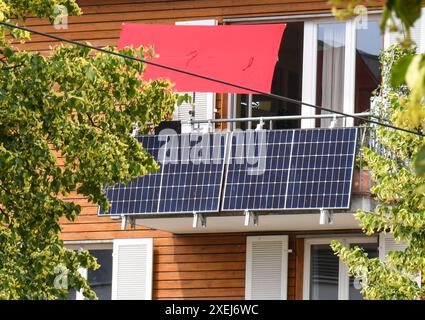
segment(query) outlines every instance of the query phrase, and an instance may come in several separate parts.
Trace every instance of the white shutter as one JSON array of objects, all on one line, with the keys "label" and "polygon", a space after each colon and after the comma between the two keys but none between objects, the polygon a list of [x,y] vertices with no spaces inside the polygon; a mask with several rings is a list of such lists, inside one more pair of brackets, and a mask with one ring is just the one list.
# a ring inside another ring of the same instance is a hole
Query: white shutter
[{"label": "white shutter", "polygon": [[[194,120],[206,120],[213,119],[214,117],[215,102],[216,98],[215,97],[215,93],[204,93],[196,92],[194,95]],[[203,124],[193,126],[195,129],[199,127],[202,132],[208,132],[208,123],[201,123]]]},{"label": "white shutter", "polygon": [[153,243],[152,239],[122,239],[114,240],[113,257],[113,267],[112,300],[150,300],[152,296],[152,278],[153,256]]},{"label": "white shutter", "polygon": [[407,246],[405,243],[401,242],[397,242],[394,237],[391,233],[380,233],[379,238],[379,258],[383,261],[385,261],[388,253],[391,251],[400,251],[404,250]]},{"label": "white shutter", "polygon": [[[390,251],[402,251],[406,249],[407,248],[407,244],[403,242],[397,242],[394,237],[391,233],[386,233],[381,232],[379,236],[379,256],[380,260],[385,261],[387,256]],[[411,279],[417,282],[419,287],[421,287],[422,283],[421,278],[421,274],[417,274],[419,275],[412,275]]]},{"label": "white shutter", "polygon": [[[180,120],[182,123],[182,133],[190,132],[192,128],[189,124],[190,119],[199,120],[208,120],[214,118],[215,110],[215,104],[216,98],[215,93],[193,92],[188,94],[192,96],[193,108],[191,104],[185,103],[176,109],[178,110],[175,114],[176,120]],[[217,25],[217,20],[210,19],[208,20],[203,20],[181,21],[176,22],[176,25],[204,25],[206,26]],[[203,133],[208,131],[208,124],[207,123],[199,125],[199,127]],[[193,127],[198,128],[198,124]]]},{"label": "white shutter", "polygon": [[422,9],[422,13],[421,17],[417,20],[415,24],[412,28],[411,30],[411,34],[412,40],[417,44],[418,50],[417,48],[418,53],[424,53],[425,51],[425,47],[424,49],[425,43],[424,39],[425,35],[425,29],[424,31],[425,25],[425,17],[424,19],[425,14],[425,10],[423,7]]},{"label": "white shutter", "polygon": [[420,41],[419,39],[417,43],[418,45],[418,51],[421,53],[425,53],[425,8],[422,8],[420,22]]},{"label": "white shutter", "polygon": [[249,300],[287,300],[287,283],[288,249],[288,236],[256,236],[247,238],[246,282],[245,297]]},{"label": "white shutter", "polygon": [[[411,35],[412,39],[417,45],[419,53],[425,53],[425,8],[422,8],[422,13],[420,18],[419,18],[411,29]],[[397,43],[399,38],[403,39],[403,35],[398,32],[392,32],[386,31],[385,38],[385,44],[384,45],[385,49],[392,45]],[[396,23],[400,23],[397,20]]]}]

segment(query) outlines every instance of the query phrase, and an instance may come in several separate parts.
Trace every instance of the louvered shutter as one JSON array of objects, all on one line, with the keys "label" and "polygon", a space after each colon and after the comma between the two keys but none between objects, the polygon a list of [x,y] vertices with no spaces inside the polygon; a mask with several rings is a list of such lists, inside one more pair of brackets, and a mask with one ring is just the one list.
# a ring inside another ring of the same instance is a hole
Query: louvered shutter
[{"label": "louvered shutter", "polygon": [[384,262],[389,251],[400,251],[404,250],[407,246],[406,244],[401,242],[401,243],[396,241],[394,237],[391,233],[380,233],[379,238],[379,258]]},{"label": "louvered shutter", "polygon": [[[415,24],[411,29],[411,34],[412,40],[416,43],[418,48],[418,52],[423,53],[425,52],[425,8],[422,8],[422,13],[421,17],[417,20]],[[397,40],[403,36],[398,32],[388,32],[387,30],[385,38],[385,49],[392,45],[397,43]]]},{"label": "louvered shutter", "polygon": [[113,257],[113,267],[112,300],[150,300],[152,296],[152,274],[153,252],[153,243],[152,239],[127,239],[123,240],[114,240]]},{"label": "louvered shutter", "polygon": [[[385,261],[388,253],[391,251],[401,251],[407,248],[407,244],[402,242],[397,242],[394,237],[391,233],[380,233],[379,238],[379,256],[380,260]],[[418,287],[422,285],[421,277],[421,273],[417,275],[413,275],[412,277],[412,281],[413,279],[418,283]]]},{"label": "louvered shutter", "polygon": [[245,297],[249,300],[287,300],[287,276],[288,254],[288,236],[255,236],[253,237],[247,237],[246,281],[246,288]]},{"label": "louvered shutter", "polygon": [[[214,118],[215,110],[215,104],[216,98],[215,93],[194,92],[190,92],[189,95],[192,96],[193,108],[191,104],[185,103],[178,107],[177,108],[177,112],[175,114],[175,120],[180,120],[182,123],[182,133],[191,132],[192,128],[188,123],[191,119],[198,120],[208,120]],[[217,21],[212,19],[210,20],[204,20],[182,21],[176,22],[176,25],[217,25]],[[208,132],[208,123],[198,125],[194,125],[194,129],[198,128],[203,132]]]}]

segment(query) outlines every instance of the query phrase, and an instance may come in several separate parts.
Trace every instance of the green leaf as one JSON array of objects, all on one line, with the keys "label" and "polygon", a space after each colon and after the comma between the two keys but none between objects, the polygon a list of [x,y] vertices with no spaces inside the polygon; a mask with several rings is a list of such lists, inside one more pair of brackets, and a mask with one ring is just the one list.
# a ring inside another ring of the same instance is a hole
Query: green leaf
[{"label": "green leaf", "polygon": [[177,106],[179,106],[184,103],[190,103],[192,102],[192,98],[188,93],[184,94],[178,95],[177,100]]},{"label": "green leaf", "polygon": [[86,71],[86,75],[89,80],[92,81],[95,79],[96,73],[94,70],[89,69]]},{"label": "green leaf", "polygon": [[14,53],[14,51],[10,48],[9,47],[5,47],[3,50],[3,55],[8,58],[10,58]]},{"label": "green leaf", "polygon": [[407,55],[402,58],[393,66],[391,74],[391,85],[394,87],[398,87],[406,83],[406,74],[409,66],[413,58],[413,55]]},{"label": "green leaf", "polygon": [[416,158],[415,165],[416,174],[419,176],[425,176],[425,145],[421,147],[421,148],[417,154]]},{"label": "green leaf", "polygon": [[405,26],[409,28],[413,26],[416,20],[420,18],[421,14],[421,9],[422,7],[421,0],[396,0],[394,4],[394,9],[398,18],[402,21]]}]

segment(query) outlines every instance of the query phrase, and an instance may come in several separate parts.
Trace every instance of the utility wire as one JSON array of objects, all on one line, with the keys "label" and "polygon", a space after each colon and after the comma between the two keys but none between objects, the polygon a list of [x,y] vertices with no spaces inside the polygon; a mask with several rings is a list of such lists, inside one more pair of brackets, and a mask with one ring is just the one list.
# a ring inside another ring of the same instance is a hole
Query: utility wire
[{"label": "utility wire", "polygon": [[[302,101],[255,89],[221,80],[191,72],[165,65],[121,53],[97,47],[91,45],[44,32],[39,31],[26,27],[16,25],[2,21],[0,21],[0,25],[18,29],[70,44],[84,48],[86,48],[100,52],[139,62],[180,73],[206,80],[218,83],[240,89],[268,97],[273,99],[314,108],[318,110],[324,111],[363,121],[396,130],[417,135],[423,137],[425,137],[423,133],[402,128],[392,125],[350,114],[335,110],[329,108],[308,103]],[[372,116],[372,117],[376,118],[378,117]]]}]

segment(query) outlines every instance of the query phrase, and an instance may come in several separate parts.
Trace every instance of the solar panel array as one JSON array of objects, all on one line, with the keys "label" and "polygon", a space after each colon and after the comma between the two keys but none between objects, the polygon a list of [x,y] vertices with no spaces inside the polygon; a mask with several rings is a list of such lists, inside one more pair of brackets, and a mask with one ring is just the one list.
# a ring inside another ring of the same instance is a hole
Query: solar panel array
[{"label": "solar panel array", "polygon": [[334,128],[332,129],[307,129],[260,131],[252,131],[206,134],[184,134],[165,136],[142,136],[138,138],[145,148],[155,159],[161,167],[160,171],[134,180],[126,185],[120,184],[106,190],[108,198],[111,204],[110,215],[125,214],[206,212],[255,210],[318,209],[323,208],[349,208],[357,133],[357,128]]}]

